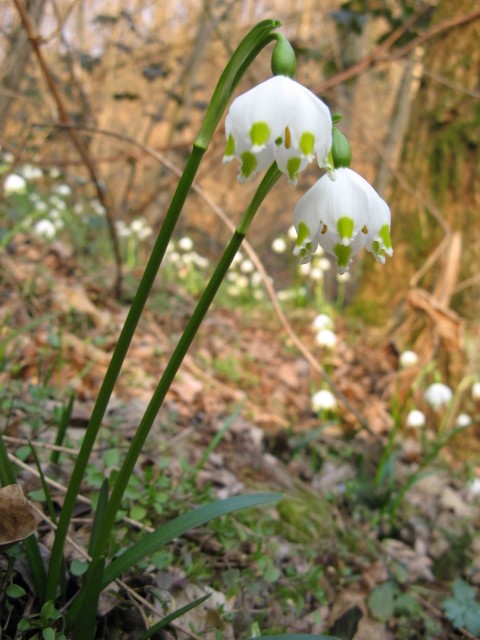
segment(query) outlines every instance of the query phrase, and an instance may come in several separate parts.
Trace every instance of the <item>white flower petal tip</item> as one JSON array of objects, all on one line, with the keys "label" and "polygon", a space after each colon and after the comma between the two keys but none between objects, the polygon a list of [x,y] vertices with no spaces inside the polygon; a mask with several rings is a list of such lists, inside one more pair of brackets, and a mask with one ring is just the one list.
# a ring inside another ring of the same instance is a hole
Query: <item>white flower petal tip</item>
[{"label": "white flower petal tip", "polygon": [[424,399],[431,407],[435,409],[439,409],[447,405],[452,400],[453,396],[453,392],[451,388],[446,385],[442,383],[434,383],[427,389],[424,395]]},{"label": "white flower petal tip", "polygon": [[293,253],[300,256],[300,262],[309,260],[319,244],[327,254],[335,258],[338,273],[343,274],[348,271],[354,256],[364,247],[372,253],[378,262],[385,263],[385,256],[391,256],[393,252],[390,236],[390,208],[368,182],[349,168],[340,168],[335,170],[335,179],[331,180],[331,172],[324,175],[298,202],[293,213],[294,222],[298,235]]},{"label": "white flower petal tip", "polygon": [[241,161],[240,181],[246,181],[274,161],[282,172],[286,174],[290,183],[296,184],[298,175],[315,158],[324,160],[328,155],[332,142],[332,121],[328,107],[314,94],[302,85],[286,76],[274,76],[234,100],[231,106],[225,122],[225,129],[227,141],[223,162],[228,162],[235,157]]}]

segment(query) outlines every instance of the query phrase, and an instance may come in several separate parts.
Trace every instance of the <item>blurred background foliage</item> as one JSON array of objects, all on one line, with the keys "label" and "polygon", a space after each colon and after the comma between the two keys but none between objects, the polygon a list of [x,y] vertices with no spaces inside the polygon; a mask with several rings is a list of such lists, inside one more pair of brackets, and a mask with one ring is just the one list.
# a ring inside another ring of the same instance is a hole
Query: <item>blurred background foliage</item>
[{"label": "blurred background foliage", "polygon": [[[467,0],[352,0],[344,3],[333,0],[177,0],[173,1],[101,0],[0,0],[0,146],[11,156],[9,171],[26,162],[47,171],[58,167],[77,201],[96,194],[107,211],[113,239],[118,222],[127,225],[140,216],[157,232],[177,179],[168,162],[182,168],[216,82],[234,47],[254,23],[269,16],[279,19],[298,56],[297,79],[322,97],[333,111],[344,115],[340,126],[351,142],[354,153],[352,167],[371,181],[391,205],[394,257],[385,267],[358,260],[342,297],[347,315],[381,328],[380,337],[391,341],[398,350],[409,344],[426,360],[438,355],[448,375],[458,379],[467,359],[475,361],[480,331],[474,324],[479,312],[479,226],[480,15]],[[301,193],[319,177],[318,169],[312,167],[302,174],[296,191],[283,181],[269,198],[255,222],[249,238],[279,289],[292,278],[291,266],[271,253],[271,241],[291,226],[291,212]],[[257,184],[237,185],[232,165],[222,165],[224,134],[219,129],[199,173],[198,182],[235,222]],[[202,199],[195,195],[188,201],[180,225],[205,255],[216,257],[229,232]],[[269,77],[269,55],[261,55],[241,83],[240,92]],[[336,299],[338,283],[331,271],[325,277],[326,298]],[[34,40],[44,60],[43,70],[28,41]],[[18,4],[24,8],[31,32],[20,22]],[[112,254],[96,256],[97,260],[111,265]],[[465,324],[469,338],[465,347]]]}]

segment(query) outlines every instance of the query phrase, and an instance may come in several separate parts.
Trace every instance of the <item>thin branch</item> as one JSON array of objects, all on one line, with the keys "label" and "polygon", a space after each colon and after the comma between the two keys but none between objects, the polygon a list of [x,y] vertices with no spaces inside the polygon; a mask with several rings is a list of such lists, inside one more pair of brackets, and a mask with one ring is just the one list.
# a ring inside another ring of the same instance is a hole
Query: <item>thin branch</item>
[{"label": "thin branch", "polygon": [[321,82],[316,88],[316,93],[323,93],[351,79],[363,74],[368,70],[386,65],[397,59],[406,57],[411,51],[432,39],[448,31],[468,24],[480,18],[480,9],[468,14],[454,17],[443,21],[427,30],[424,34],[418,36],[402,47],[394,50],[390,50],[399,37],[404,34],[411,25],[407,23],[394,32],[390,37],[370,54],[366,56],[357,63],[348,68]]}]

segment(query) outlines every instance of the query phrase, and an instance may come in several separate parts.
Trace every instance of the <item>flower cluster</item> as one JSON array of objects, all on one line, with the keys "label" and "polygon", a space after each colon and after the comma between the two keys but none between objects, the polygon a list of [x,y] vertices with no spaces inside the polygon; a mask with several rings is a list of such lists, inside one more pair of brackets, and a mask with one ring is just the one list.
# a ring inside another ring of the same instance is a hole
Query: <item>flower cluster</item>
[{"label": "flower cluster", "polygon": [[340,274],[347,272],[353,257],[362,247],[372,253],[378,262],[383,263],[393,252],[390,236],[390,208],[366,180],[349,168],[351,155],[349,145],[344,136],[334,127],[328,107],[312,92],[286,75],[276,75],[235,99],[230,108],[225,124],[227,143],[224,158],[225,163],[236,157],[240,162],[239,181],[246,181],[275,161],[278,167],[294,185],[297,181],[298,174],[316,158],[319,166],[328,171],[298,202],[293,215],[297,236],[294,251],[302,263],[310,262],[318,246],[332,257]]}]

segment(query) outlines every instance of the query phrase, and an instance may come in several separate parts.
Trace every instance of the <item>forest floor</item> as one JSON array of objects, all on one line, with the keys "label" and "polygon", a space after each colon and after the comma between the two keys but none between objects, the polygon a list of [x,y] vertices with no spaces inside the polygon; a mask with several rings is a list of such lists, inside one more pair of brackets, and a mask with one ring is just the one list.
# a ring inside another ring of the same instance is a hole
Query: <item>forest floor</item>
[{"label": "forest floor", "polygon": [[[426,406],[422,396],[432,369],[399,367],[399,355],[387,337],[380,339],[366,329],[352,332],[343,318],[333,317],[336,342],[334,348],[318,347],[311,325],[316,313],[314,307],[288,308],[292,329],[313,358],[321,362],[328,379],[316,373],[285,331],[269,302],[234,306],[215,302],[163,405],[126,494],[112,547],[120,549],[130,540],[193,507],[242,493],[271,491],[283,493],[281,502],[228,515],[173,541],[123,578],[123,585],[101,595],[98,638],[136,638],[165,614],[211,591],[210,598],[154,637],[245,638],[268,633],[322,633],[349,640],[473,639],[480,630],[480,605],[474,593],[480,586],[480,508],[478,482],[480,478],[479,409],[465,388],[458,392],[451,412],[436,412]],[[42,243],[19,234],[0,257],[1,307],[0,397],[3,435],[25,494],[45,514],[44,496],[29,442],[33,444],[51,484],[52,501],[59,510],[76,453],[128,308],[113,299],[98,274],[84,270],[77,255],[60,242]],[[184,286],[159,280],[140,323],[92,456],[70,535],[80,547],[87,545],[92,513],[89,503],[107,476],[113,477],[196,300]],[[4,638],[14,638],[17,621],[30,615],[30,585],[26,571],[18,564],[12,579],[23,587],[23,596],[6,596],[9,614],[1,614]],[[75,398],[60,459],[52,465],[49,448],[73,391]],[[441,432],[455,429],[455,420],[462,411],[478,417],[445,446],[439,446]],[[322,388],[333,389],[337,405],[313,412],[311,395]],[[406,429],[405,417],[412,408],[423,409],[428,421],[424,429]],[[53,540],[48,516],[38,523],[37,534],[47,554]],[[69,545],[66,563],[82,562],[81,554]],[[132,291],[140,273],[132,269],[125,282]]]}]

